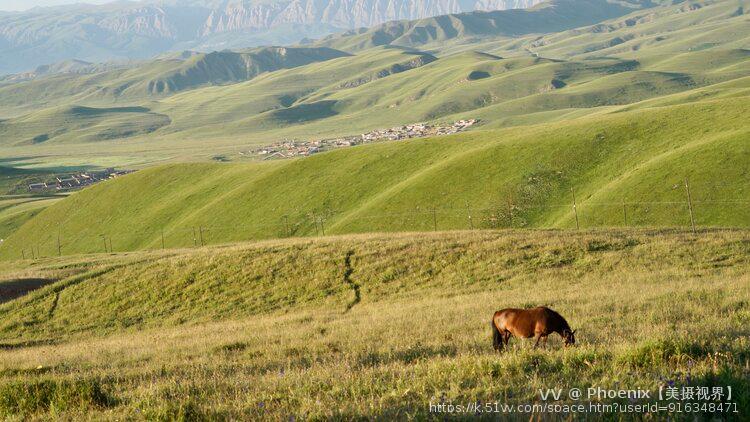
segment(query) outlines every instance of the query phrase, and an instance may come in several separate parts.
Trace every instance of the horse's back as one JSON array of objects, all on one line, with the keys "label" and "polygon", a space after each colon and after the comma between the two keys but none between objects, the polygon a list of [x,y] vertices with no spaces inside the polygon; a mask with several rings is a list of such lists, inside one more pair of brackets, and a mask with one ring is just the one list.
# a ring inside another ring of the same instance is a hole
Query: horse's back
[{"label": "horse's back", "polygon": [[536,318],[526,309],[508,308],[499,311],[495,313],[495,322],[498,327],[505,330],[510,331],[514,336],[527,337],[533,336],[537,323]]},{"label": "horse's back", "polygon": [[562,318],[556,312],[546,307],[538,307],[529,309],[507,308],[496,312],[494,318],[495,323],[499,328],[508,330],[517,336],[524,337],[531,337],[538,333],[548,334],[551,331],[559,324],[558,319]]}]

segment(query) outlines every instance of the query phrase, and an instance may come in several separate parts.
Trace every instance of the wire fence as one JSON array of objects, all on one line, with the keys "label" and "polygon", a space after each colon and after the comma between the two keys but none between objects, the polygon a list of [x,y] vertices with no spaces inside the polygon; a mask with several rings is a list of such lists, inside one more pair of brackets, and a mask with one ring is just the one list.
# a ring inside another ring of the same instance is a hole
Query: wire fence
[{"label": "wire fence", "polygon": [[517,229],[530,228],[585,229],[591,228],[662,227],[685,228],[695,233],[700,227],[750,227],[750,199],[694,200],[686,180],[683,199],[652,201],[629,201],[624,199],[618,202],[585,201],[580,203],[572,190],[569,203],[554,203],[514,200],[511,194],[500,200],[495,199],[490,206],[473,207],[467,201],[461,206],[420,206],[409,209],[398,208],[373,214],[337,210],[329,208],[267,215],[251,224],[226,224],[226,219],[218,218],[214,221],[187,227],[168,225],[161,227],[148,226],[98,232],[83,230],[71,233],[60,230],[51,232],[44,238],[21,245],[7,245],[11,250],[3,253],[17,259],[33,259],[82,253],[106,253],[153,249],[196,248],[208,245],[256,240],[324,236],[332,234],[379,232]]}]

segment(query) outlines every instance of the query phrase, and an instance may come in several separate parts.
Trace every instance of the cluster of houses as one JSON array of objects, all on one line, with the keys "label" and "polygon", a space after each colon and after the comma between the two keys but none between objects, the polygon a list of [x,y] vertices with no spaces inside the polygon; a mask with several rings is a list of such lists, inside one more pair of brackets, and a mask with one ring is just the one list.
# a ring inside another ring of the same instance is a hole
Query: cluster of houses
[{"label": "cluster of houses", "polygon": [[113,168],[109,168],[104,170],[93,172],[82,172],[55,176],[54,179],[28,184],[29,191],[46,191],[53,190],[60,191],[77,189],[133,172],[133,170],[117,170]]},{"label": "cluster of houses", "polygon": [[388,129],[380,129],[357,135],[338,138],[310,141],[285,140],[252,152],[266,160],[288,158],[311,155],[326,150],[380,141],[393,141],[432,136],[437,136],[453,134],[465,130],[478,123],[479,119],[468,119],[457,121],[447,125],[418,123],[395,127]]}]

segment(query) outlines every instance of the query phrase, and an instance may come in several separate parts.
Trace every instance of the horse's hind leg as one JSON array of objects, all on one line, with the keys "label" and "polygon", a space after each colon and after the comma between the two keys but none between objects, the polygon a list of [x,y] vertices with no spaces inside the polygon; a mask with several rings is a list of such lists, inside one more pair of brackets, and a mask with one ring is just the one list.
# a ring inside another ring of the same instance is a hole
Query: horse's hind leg
[{"label": "horse's hind leg", "polygon": [[542,337],[542,335],[541,333],[537,333],[535,336],[536,340],[534,345],[533,347],[535,350],[538,346],[539,342]]}]

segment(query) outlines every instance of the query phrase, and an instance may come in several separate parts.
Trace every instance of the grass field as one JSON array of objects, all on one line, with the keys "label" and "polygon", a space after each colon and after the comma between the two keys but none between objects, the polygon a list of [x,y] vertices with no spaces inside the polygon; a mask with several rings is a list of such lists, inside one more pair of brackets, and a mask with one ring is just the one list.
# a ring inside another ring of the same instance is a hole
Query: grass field
[{"label": "grass field", "polygon": [[[14,417],[136,419],[250,419],[259,420],[379,417],[421,419],[429,416],[429,403],[493,401],[515,404],[540,402],[537,389],[559,387],[643,388],[654,391],[664,385],[732,386],[740,414],[727,414],[729,419],[741,420],[750,412],[748,358],[750,245],[747,231],[706,231],[695,235],[678,231],[611,230],[578,232],[552,231],[483,231],[422,234],[372,235],[285,240],[186,250],[84,256],[9,263],[2,269],[2,280],[41,278],[54,283],[0,306],[0,415]],[[531,350],[531,342],[512,340],[513,347],[499,356],[492,351],[489,323],[492,312],[502,307],[544,305],[560,311],[578,331],[576,348],[562,349],[560,340],[551,338],[547,350]],[[528,419],[530,415],[510,415],[515,419]]]},{"label": "grass field", "polygon": [[691,221],[685,179],[689,178],[694,220],[699,227],[747,227],[750,222],[747,191],[750,157],[746,116],[748,93],[744,83],[696,90],[693,96],[672,99],[677,105],[628,106],[629,111],[620,110],[561,123],[472,132],[453,136],[360,146],[319,154],[304,159],[245,164],[177,164],[143,170],[123,178],[96,185],[48,208],[11,235],[0,247],[0,257],[17,260],[33,248],[42,256],[103,251],[105,242],[117,251],[180,247],[278,237],[371,232],[511,227],[577,227],[572,195],[576,196],[579,226],[583,227],[642,226],[690,227]]}]

